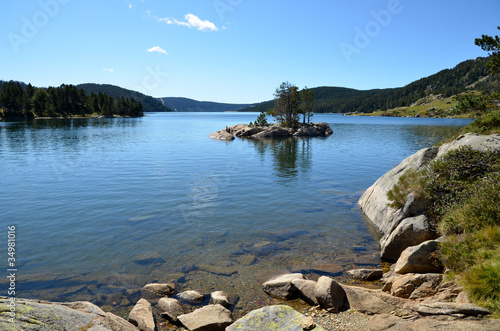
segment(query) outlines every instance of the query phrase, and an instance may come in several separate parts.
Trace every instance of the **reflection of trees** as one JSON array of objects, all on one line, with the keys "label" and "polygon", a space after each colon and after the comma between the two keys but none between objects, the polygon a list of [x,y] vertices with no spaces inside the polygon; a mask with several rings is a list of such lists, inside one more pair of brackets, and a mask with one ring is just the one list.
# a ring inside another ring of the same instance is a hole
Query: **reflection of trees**
[{"label": "reflection of trees", "polygon": [[278,177],[288,180],[296,178],[301,172],[304,173],[308,172],[311,166],[311,155],[310,138],[291,138],[275,139],[249,139],[254,145],[256,149],[261,155],[263,159],[267,153],[271,153],[274,159],[274,167]]}]

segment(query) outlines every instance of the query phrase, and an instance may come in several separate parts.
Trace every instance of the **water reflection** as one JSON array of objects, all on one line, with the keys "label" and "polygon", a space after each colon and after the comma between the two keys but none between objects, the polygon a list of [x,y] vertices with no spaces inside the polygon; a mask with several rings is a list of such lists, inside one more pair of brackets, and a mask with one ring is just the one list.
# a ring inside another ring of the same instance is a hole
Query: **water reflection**
[{"label": "water reflection", "polygon": [[286,183],[295,179],[301,174],[305,174],[310,171],[312,163],[312,154],[310,138],[295,138],[273,139],[250,139],[247,141],[251,142],[259,153],[262,159],[265,159],[266,155],[272,155],[274,168],[276,176],[280,178],[282,182]]}]

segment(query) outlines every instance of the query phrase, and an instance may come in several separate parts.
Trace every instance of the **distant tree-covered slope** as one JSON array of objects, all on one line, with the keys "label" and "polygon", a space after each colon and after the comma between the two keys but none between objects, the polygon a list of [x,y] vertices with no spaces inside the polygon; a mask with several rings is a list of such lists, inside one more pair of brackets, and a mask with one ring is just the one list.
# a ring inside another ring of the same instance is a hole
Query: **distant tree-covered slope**
[{"label": "distant tree-covered slope", "polygon": [[89,94],[73,85],[61,85],[60,87],[38,88],[31,85],[18,82],[11,81],[9,82],[2,82],[0,93],[0,118],[29,118],[46,117],[89,116],[93,115],[134,117],[143,116],[143,109],[142,104],[131,98],[118,97],[114,98],[101,92],[97,93],[90,92]]},{"label": "distant tree-covered slope", "polygon": [[[486,58],[480,58],[473,60],[468,60],[461,63],[452,69],[446,69],[428,77],[423,78],[400,88],[361,90],[339,87],[319,87],[310,89],[314,94],[314,112],[335,112],[339,113],[354,112],[370,112],[408,106],[418,100],[430,94],[442,94],[445,98],[472,89],[490,93],[494,88],[493,79],[488,73],[485,67]],[[241,111],[267,111],[274,106],[273,100],[251,106]]]},{"label": "distant tree-covered slope", "polygon": [[181,112],[215,112],[234,111],[238,111],[242,109],[246,108],[250,106],[250,104],[232,104],[212,102],[203,101],[199,101],[187,98],[177,97],[166,97],[162,98],[156,98],[166,106],[176,111]]},{"label": "distant tree-covered slope", "polygon": [[136,100],[142,104],[144,112],[168,112],[173,110],[164,105],[153,97],[145,95],[139,92],[122,88],[114,85],[104,84],[95,84],[89,83],[87,84],[81,84],[76,86],[77,88],[82,89],[87,93],[91,93],[92,92],[96,94],[100,92],[109,95],[114,98],[118,98],[122,97],[127,98],[132,98]]}]

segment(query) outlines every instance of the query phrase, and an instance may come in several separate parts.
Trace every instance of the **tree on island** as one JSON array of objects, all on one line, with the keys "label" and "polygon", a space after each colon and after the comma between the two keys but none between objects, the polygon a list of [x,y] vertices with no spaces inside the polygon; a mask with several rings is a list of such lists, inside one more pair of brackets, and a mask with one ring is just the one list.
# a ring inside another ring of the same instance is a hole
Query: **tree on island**
[{"label": "tree on island", "polygon": [[283,82],[276,90],[274,94],[275,98],[275,107],[268,112],[268,114],[276,118],[277,120],[282,126],[290,128],[296,128],[299,124],[300,115],[303,115],[303,125],[307,121],[309,124],[313,113],[314,103],[314,93],[306,87],[301,91],[299,91],[298,87],[288,82]]},{"label": "tree on island", "polygon": [[309,88],[308,90],[307,86],[301,91],[302,101],[302,105],[301,112],[303,115],[303,124],[306,124],[307,119],[307,123],[311,123],[311,119],[313,115],[314,103],[314,94]]}]

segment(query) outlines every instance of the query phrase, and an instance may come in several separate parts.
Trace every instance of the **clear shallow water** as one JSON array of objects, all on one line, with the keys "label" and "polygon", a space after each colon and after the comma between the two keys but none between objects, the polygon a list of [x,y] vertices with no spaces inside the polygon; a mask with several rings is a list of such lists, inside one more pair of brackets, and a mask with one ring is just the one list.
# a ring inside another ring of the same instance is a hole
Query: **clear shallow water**
[{"label": "clear shallow water", "polygon": [[357,199],[375,180],[417,150],[430,146],[460,129],[469,120],[359,117],[346,117],[334,114],[315,115],[314,120],[328,122],[335,133],[329,138],[297,139],[258,141],[238,139],[232,142],[215,141],[208,138],[209,134],[226,126],[254,121],[257,113],[154,113],[139,119],[39,120],[28,122],[0,122],[0,223],[6,234],[8,224],[17,226],[18,297],[34,297],[57,301],[90,300],[112,311],[125,311],[141,295],[137,290],[147,283],[175,281],[179,289],[226,290],[242,297],[235,311],[240,312],[271,301],[260,289],[258,279],[281,270],[305,272],[314,278],[321,274],[344,277],[344,271],[356,266],[375,266],[379,264],[377,237],[369,228],[356,205]]}]

